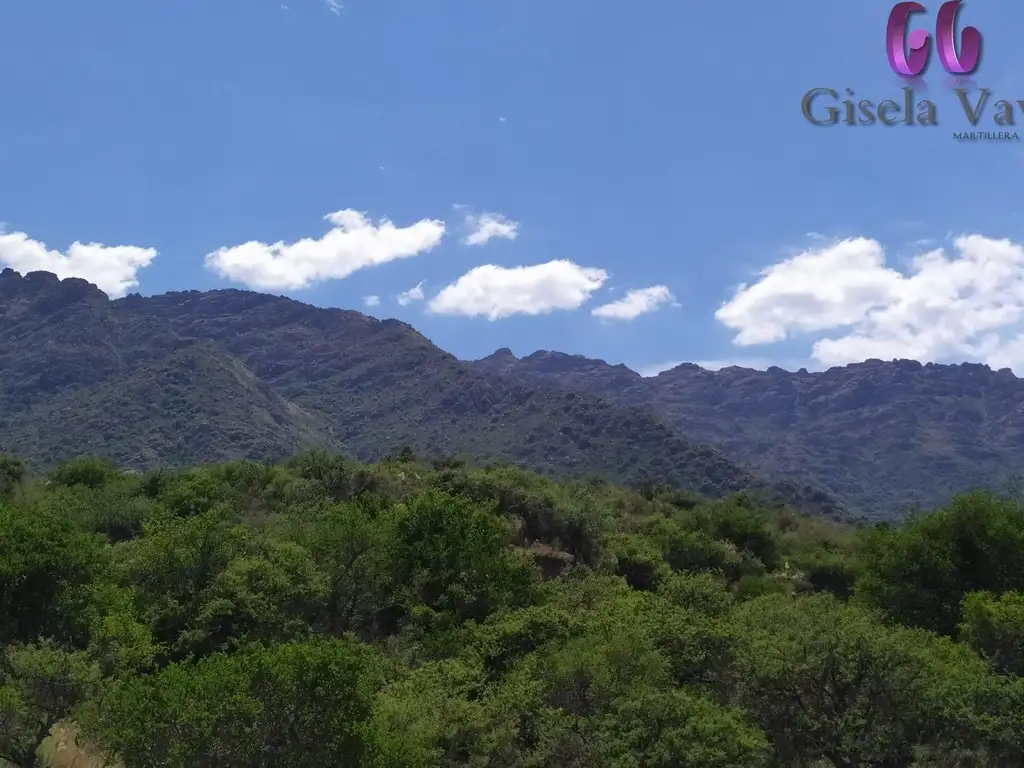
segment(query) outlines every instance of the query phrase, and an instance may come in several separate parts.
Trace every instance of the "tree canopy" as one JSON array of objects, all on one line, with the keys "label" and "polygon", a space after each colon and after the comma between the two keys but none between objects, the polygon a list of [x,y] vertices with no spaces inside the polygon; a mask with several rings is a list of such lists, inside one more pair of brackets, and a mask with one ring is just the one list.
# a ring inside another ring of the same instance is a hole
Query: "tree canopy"
[{"label": "tree canopy", "polygon": [[37,477],[11,456],[0,459],[0,759],[14,766],[156,766],[440,768],[451,766],[530,768],[854,768],[909,766],[1020,766],[1024,743],[1024,516],[1020,501],[978,492],[896,526],[849,528],[743,492],[716,501],[652,485],[633,491],[597,479],[564,484],[506,466],[472,470],[454,462],[421,463],[401,449],[371,466],[314,451],[277,466],[243,462],[139,474],[84,456]]}]

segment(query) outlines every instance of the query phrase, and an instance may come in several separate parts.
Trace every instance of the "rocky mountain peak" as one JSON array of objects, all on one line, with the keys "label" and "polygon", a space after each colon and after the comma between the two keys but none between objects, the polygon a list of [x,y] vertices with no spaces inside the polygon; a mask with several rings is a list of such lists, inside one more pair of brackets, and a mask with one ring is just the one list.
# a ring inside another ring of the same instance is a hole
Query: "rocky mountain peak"
[{"label": "rocky mountain peak", "polygon": [[76,313],[86,309],[108,305],[110,300],[106,293],[90,282],[79,278],[59,278],[56,274],[45,271],[32,271],[23,275],[9,267],[0,272],[0,307],[5,315],[11,317],[60,314],[69,312]]}]

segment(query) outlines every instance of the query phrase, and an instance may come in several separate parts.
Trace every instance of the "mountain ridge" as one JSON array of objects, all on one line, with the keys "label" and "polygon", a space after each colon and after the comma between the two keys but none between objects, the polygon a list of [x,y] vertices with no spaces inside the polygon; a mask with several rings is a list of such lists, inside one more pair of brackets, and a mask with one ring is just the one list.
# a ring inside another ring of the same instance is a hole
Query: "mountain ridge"
[{"label": "mountain ridge", "polygon": [[345,452],[372,461],[405,444],[428,455],[470,455],[481,461],[508,462],[562,476],[600,475],[629,484],[654,481],[715,496],[749,488],[807,511],[840,516],[842,509],[824,493],[787,481],[767,483],[716,450],[691,442],[640,406],[611,403],[595,396],[539,382],[517,383],[459,360],[404,322],[372,318],[352,310],[317,308],[289,298],[233,289],[177,292],[145,297],[136,293],[114,301],[83,281],[63,281],[42,272],[21,276],[9,269],[0,278],[0,335],[8,342],[0,352],[0,450],[12,450],[42,465],[68,459],[88,449],[130,466],[181,465],[236,458],[270,459],[314,445]]},{"label": "mountain ridge", "polygon": [[643,404],[690,438],[715,447],[772,478],[812,484],[866,514],[886,516],[914,506],[932,506],[961,491],[1002,484],[1024,466],[1024,381],[1007,369],[996,370],[979,363],[941,364],[905,360],[885,361],[874,359],[817,372],[772,367],[765,371],[735,367],[711,371],[692,364],[682,364],[651,377],[595,359],[544,350],[522,357],[492,354],[471,364],[517,381],[541,381],[592,394],[623,404]]},{"label": "mountain ridge", "polygon": [[656,373],[647,375],[622,363],[611,363],[601,358],[594,358],[581,354],[561,352],[557,350],[539,349],[527,355],[518,356],[505,346],[484,357],[465,361],[474,364],[493,366],[502,364],[514,366],[524,361],[547,360],[565,360],[564,366],[569,368],[569,361],[625,372],[627,376],[638,381],[653,380],[681,371],[705,371],[711,373],[730,370],[751,371],[762,373],[801,375],[816,375],[838,370],[847,370],[884,365],[894,365],[910,369],[955,369],[960,368],[985,370],[994,374],[1010,376],[1024,382],[1024,377],[1017,376],[1010,367],[995,368],[987,364],[970,362],[950,363],[924,362],[903,358],[884,359],[870,358],[860,361],[813,371],[805,367],[794,370],[774,365],[763,368],[732,365],[710,368],[695,362],[680,362]]}]

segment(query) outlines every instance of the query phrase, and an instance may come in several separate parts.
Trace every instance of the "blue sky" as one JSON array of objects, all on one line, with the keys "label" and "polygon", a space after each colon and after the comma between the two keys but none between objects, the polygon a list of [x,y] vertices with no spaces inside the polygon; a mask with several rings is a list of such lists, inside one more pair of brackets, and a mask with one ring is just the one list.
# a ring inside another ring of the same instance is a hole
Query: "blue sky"
[{"label": "blue sky", "polygon": [[[869,357],[983,361],[1024,371],[1024,222],[1020,219],[1022,143],[958,143],[951,133],[969,129],[936,58],[917,97],[936,101],[939,127],[813,127],[801,117],[800,98],[810,87],[853,88],[859,99],[899,98],[902,83],[888,67],[883,44],[890,3],[691,3],[648,0],[629,4],[592,0],[350,0],[342,6],[314,0],[35,1],[0,5],[0,91],[5,107],[0,124],[0,263],[87,277],[111,293],[247,287],[404,320],[459,357],[476,359],[504,346],[525,355],[541,347],[579,353],[648,371],[678,361],[819,367]],[[973,79],[997,98],[1024,99],[1021,61],[1012,54],[1024,26],[1024,6],[1007,0],[965,3],[960,22],[981,29],[985,59]],[[939,3],[933,1],[914,27],[932,27]],[[419,284],[424,297],[399,304],[395,297]],[[597,310],[642,289],[626,304]]]}]

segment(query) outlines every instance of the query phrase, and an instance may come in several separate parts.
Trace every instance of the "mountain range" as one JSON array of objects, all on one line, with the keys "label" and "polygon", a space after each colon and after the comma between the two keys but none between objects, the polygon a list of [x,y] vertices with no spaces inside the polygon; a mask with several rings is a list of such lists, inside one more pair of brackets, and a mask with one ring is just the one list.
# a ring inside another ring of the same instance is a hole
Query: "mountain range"
[{"label": "mountain range", "polygon": [[623,366],[546,350],[519,359],[506,349],[478,361],[459,361],[402,321],[376,319],[354,311],[317,308],[292,299],[240,290],[192,291],[112,299],[85,280],[5,269],[0,275],[0,449],[44,467],[84,453],[102,455],[128,467],[180,466],[229,459],[273,460],[315,446],[373,461],[405,445],[424,455],[513,463],[565,478],[598,475],[617,482],[665,484],[714,496],[746,489],[818,514],[892,518],[912,504],[931,505],[962,489],[1005,482],[1017,469],[1024,447],[1024,383],[1010,372],[974,365],[949,366],[873,361],[818,373],[730,368],[715,372],[686,364],[647,379]]},{"label": "mountain range", "polygon": [[946,502],[953,494],[980,487],[1002,488],[1024,468],[1024,381],[1007,368],[995,371],[983,364],[944,365],[906,360],[884,361],[875,359],[819,372],[791,372],[775,367],[763,371],[732,367],[711,371],[686,363],[647,379],[623,366],[546,350],[518,359],[506,348],[474,364],[517,381],[550,383],[626,405],[643,405],[690,439],[713,446],[765,476],[810,483],[866,517],[889,517],[915,507],[929,507]]}]

